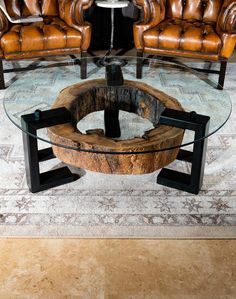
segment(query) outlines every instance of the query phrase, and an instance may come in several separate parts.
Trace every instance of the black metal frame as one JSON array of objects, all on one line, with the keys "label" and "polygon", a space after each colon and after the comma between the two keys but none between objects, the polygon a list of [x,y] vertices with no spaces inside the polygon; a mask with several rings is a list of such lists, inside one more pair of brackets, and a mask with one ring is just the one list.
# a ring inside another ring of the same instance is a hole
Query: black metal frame
[{"label": "black metal frame", "polygon": [[27,182],[30,191],[34,193],[74,181],[79,178],[72,174],[68,167],[63,167],[56,169],[51,170],[46,172],[40,173],[40,168],[39,166],[40,162],[46,161],[55,158],[51,147],[42,150],[38,150],[38,141],[36,137],[37,135],[37,130],[48,127],[69,122],[71,122],[71,115],[69,111],[65,108],[58,108],[45,111],[36,110],[35,113],[33,113],[21,116],[21,122],[23,133],[23,140],[25,163],[26,174]]},{"label": "black metal frame", "polygon": [[[219,61],[220,65],[220,69],[219,70],[215,70],[198,68],[192,68],[192,69],[200,72],[207,73],[217,74],[219,75],[217,89],[222,90],[223,90],[225,78],[226,71],[227,65],[227,61],[225,60],[221,60]],[[136,77],[137,79],[141,79],[142,77],[142,67],[144,63],[145,60],[143,56],[143,51],[139,51],[138,49],[137,54],[137,60],[136,73]],[[216,63],[218,63],[217,61]]]},{"label": "black metal frame", "polygon": [[[65,108],[58,108],[45,111],[37,110],[33,113],[21,116],[21,122],[23,133],[23,141],[26,173],[27,183],[30,191],[34,193],[74,181],[79,177],[72,174],[68,167],[64,167],[40,173],[39,163],[45,161],[55,158],[51,147],[42,150],[38,150],[37,130],[60,124],[71,122],[72,118],[70,112]],[[170,187],[196,194],[198,193],[202,185],[204,170],[205,159],[207,143],[207,139],[204,137],[208,135],[210,117],[202,115],[200,115],[195,112],[190,113],[166,108],[160,117],[160,124],[165,125],[178,127],[184,129],[195,131],[195,140],[192,152],[180,149],[177,159],[192,163],[191,173],[188,174],[165,168],[162,169],[157,178],[157,183]]]},{"label": "black metal frame", "polygon": [[171,109],[166,108],[160,117],[160,124],[164,125],[168,125],[180,128],[185,129],[191,130],[195,132],[193,148],[193,152],[181,149],[180,149],[176,160],[181,160],[192,163],[191,174],[188,174],[166,168],[163,168],[160,172],[157,178],[157,183],[163,185],[195,194],[198,194],[201,188],[203,180],[205,160],[207,144],[207,138],[205,138],[209,132],[209,125],[210,117],[192,112],[179,111]]},{"label": "black metal frame", "polygon": [[119,109],[118,100],[116,97],[116,87],[121,86],[122,86],[124,81],[121,66],[119,65],[113,64],[115,65],[107,65],[106,68],[106,83],[108,87],[110,90],[110,94],[109,98],[105,101],[104,120],[105,130],[105,136],[113,138],[120,137],[121,133],[120,125],[119,120]]},{"label": "black metal frame", "polygon": [[[82,51],[80,54],[81,58],[80,56],[81,59],[80,59],[73,55],[70,55],[71,58],[75,60],[76,63],[80,64],[81,70],[81,79],[86,79],[87,77],[87,53],[86,51]],[[5,84],[4,75],[3,61],[4,60],[0,59],[0,90],[2,90],[6,88]],[[22,72],[23,70],[26,71],[36,69],[36,67],[32,68],[24,68],[20,69]],[[12,70],[7,70],[8,72],[10,71],[14,71],[14,69],[10,69]],[[19,69],[16,70],[19,71]]]}]

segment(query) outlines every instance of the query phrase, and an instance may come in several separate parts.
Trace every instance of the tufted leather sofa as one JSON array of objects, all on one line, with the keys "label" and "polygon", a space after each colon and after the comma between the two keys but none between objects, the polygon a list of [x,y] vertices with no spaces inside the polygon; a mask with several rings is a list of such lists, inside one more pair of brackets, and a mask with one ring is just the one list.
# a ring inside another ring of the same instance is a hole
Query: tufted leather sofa
[{"label": "tufted leather sofa", "polygon": [[[134,0],[134,4],[141,10],[141,20],[135,24],[133,28],[135,45],[138,57],[142,57],[144,52],[160,56],[177,56],[201,59],[208,61],[217,61],[221,62],[220,72],[217,72],[219,76],[218,88],[223,88],[227,60],[232,54],[234,50],[236,42],[236,0],[142,0]],[[141,59],[138,59],[137,70],[137,77],[141,79],[142,73],[142,64]]]},{"label": "tufted leather sofa", "polygon": [[[90,44],[91,36],[91,25],[83,20],[83,11],[89,8],[92,4],[94,0],[5,0],[5,7],[8,13],[8,18],[0,8],[0,36],[1,40],[0,55],[0,59],[23,59],[59,55],[70,55],[80,53],[83,58],[81,64],[81,78],[86,78],[86,52]],[[29,24],[26,19],[31,16],[41,16],[41,20]],[[4,88],[4,79],[2,73],[1,80],[1,87]],[[17,20],[17,25],[8,20],[10,16],[12,20]],[[1,60],[1,72],[2,70],[2,62]]]}]

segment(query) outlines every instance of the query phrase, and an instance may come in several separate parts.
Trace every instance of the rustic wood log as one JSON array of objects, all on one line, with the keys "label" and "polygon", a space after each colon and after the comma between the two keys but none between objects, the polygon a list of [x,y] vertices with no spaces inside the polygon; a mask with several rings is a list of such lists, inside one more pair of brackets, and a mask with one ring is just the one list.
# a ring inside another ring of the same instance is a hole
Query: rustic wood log
[{"label": "rustic wood log", "polygon": [[[53,146],[53,152],[60,160],[68,164],[88,170],[106,173],[127,174],[137,174],[150,173],[167,165],[176,159],[179,149],[159,151],[161,149],[175,147],[181,144],[184,132],[183,129],[158,124],[160,115],[165,107],[179,110],[183,110],[180,104],[177,100],[158,90],[146,84],[140,82],[125,80],[123,86],[114,88],[111,93],[116,93],[119,109],[135,113],[142,117],[150,120],[153,124],[155,128],[145,133],[142,137],[125,140],[115,140],[102,135],[95,131],[88,134],[83,134],[78,130],[76,126],[79,121],[89,113],[105,109],[109,103],[109,99],[114,98],[114,94],[110,94],[110,88],[107,88],[105,79],[98,79],[79,83],[68,87],[61,91],[61,92],[51,108],[65,107],[72,113],[73,119],[72,123],[54,126],[47,129],[52,142],[62,146]],[[103,152],[105,153],[82,152],[79,150],[86,150]],[[116,154],[116,152],[129,152],[133,154]],[[157,151],[151,153],[136,153],[144,151]]]}]

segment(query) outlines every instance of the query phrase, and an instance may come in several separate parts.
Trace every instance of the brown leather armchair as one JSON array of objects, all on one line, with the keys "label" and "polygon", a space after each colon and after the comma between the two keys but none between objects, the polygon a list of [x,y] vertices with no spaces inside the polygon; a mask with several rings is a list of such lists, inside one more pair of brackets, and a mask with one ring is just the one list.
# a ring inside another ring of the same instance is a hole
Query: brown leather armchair
[{"label": "brown leather armchair", "polygon": [[218,88],[222,90],[224,82],[227,60],[232,54],[234,50],[236,42],[236,0],[138,0],[134,0],[134,4],[141,10],[141,20],[134,25],[133,29],[135,46],[137,50],[138,63],[137,64],[137,78],[142,78],[142,59],[143,53],[148,53],[159,56],[177,56],[201,59],[212,62],[216,61],[221,62],[220,71],[211,71],[219,74]]},{"label": "brown leather armchair", "polygon": [[[94,0],[6,0],[2,2],[0,13],[0,36],[1,40],[0,55],[0,88],[4,88],[4,80],[2,63],[2,59],[13,60],[18,59],[26,59],[49,56],[60,55],[71,55],[80,53],[83,58],[81,61],[81,78],[86,78],[87,74],[87,68],[86,53],[90,44],[91,36],[91,25],[83,20],[83,11],[89,8],[92,4]],[[38,16],[41,20],[37,19]],[[34,18],[37,18],[32,22]]]}]

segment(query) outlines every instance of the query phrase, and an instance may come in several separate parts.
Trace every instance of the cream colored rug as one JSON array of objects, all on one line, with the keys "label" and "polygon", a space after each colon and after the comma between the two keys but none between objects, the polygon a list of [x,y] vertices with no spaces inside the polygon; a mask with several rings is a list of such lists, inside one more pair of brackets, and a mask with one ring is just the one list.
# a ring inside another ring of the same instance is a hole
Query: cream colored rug
[{"label": "cream colored rug", "polygon": [[[1,103],[0,112],[1,116],[0,121],[1,130],[0,135],[0,236],[53,237],[102,237],[143,238],[229,238],[236,237],[236,117],[234,111],[228,123],[218,132],[209,139],[203,189],[198,196],[165,187],[156,184],[157,172],[146,175],[129,176],[109,175],[76,170],[82,177],[75,182],[35,194],[29,192],[26,183],[21,135],[20,130],[14,126],[6,116]],[[230,95],[235,109],[236,103],[236,63],[231,63],[228,67],[225,88]],[[20,80],[30,73],[18,73],[16,80],[20,85]],[[179,162],[184,169],[188,170],[188,166],[183,162]],[[50,166],[55,167],[61,162],[57,161]],[[7,80],[15,74],[6,74]],[[5,96],[6,92],[1,91],[1,99]],[[19,62],[15,62],[14,67],[18,66]],[[4,63],[8,67],[12,66],[8,63]]]}]

